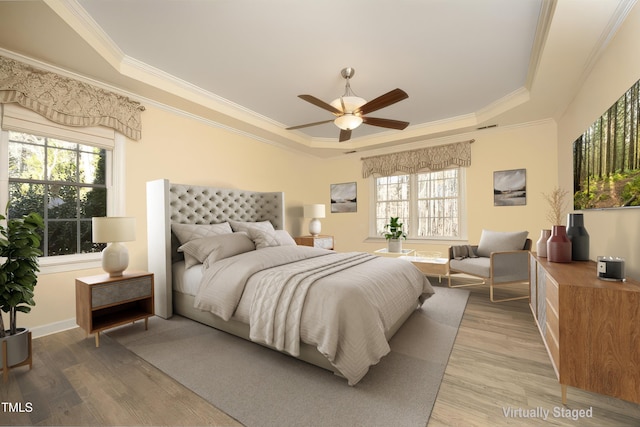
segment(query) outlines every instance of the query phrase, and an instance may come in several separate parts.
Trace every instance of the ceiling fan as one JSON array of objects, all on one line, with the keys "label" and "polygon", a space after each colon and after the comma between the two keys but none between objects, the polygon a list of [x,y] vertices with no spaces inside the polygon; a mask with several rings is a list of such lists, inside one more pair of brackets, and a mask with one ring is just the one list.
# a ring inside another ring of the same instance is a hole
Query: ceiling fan
[{"label": "ceiling fan", "polygon": [[368,102],[353,93],[350,86],[350,79],[355,75],[355,69],[349,67],[341,70],[341,75],[346,81],[344,94],[330,103],[325,102],[311,95],[299,95],[298,97],[314,105],[331,112],[335,117],[334,119],[300,125],[287,128],[287,130],[292,130],[333,122],[340,129],[339,142],[350,140],[352,131],[363,123],[370,125],[386,128],[402,130],[408,126],[410,122],[388,119],[368,117],[368,113],[381,109],[408,98],[408,94],[402,90],[397,88],[378,97]]}]

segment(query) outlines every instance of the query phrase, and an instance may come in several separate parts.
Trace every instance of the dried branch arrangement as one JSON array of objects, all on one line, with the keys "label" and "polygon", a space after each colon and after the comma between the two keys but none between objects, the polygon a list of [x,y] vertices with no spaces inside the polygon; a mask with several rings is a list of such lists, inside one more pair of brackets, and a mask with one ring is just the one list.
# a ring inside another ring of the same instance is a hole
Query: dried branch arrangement
[{"label": "dried branch arrangement", "polygon": [[543,193],[544,198],[549,203],[550,209],[547,214],[546,218],[550,221],[552,225],[562,225],[566,203],[565,199],[568,194],[567,190],[561,189],[556,187],[551,193],[547,194]]}]

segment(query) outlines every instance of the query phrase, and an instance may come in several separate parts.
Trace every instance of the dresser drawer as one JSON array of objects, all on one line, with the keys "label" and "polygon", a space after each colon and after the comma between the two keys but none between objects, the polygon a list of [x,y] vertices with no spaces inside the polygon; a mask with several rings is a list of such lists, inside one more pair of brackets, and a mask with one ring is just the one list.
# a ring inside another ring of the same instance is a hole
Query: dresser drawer
[{"label": "dresser drawer", "polygon": [[559,344],[555,337],[554,337],[549,324],[547,324],[545,336],[545,341],[547,345],[556,373],[559,377],[560,368],[559,349]]},{"label": "dresser drawer", "polygon": [[558,287],[557,283],[548,276],[545,279],[546,283],[545,284],[545,288],[547,303],[552,305],[557,312],[559,308],[559,294]]},{"label": "dresser drawer", "polygon": [[110,305],[129,300],[151,296],[152,290],[152,281],[151,276],[147,276],[138,278],[93,286],[91,289],[91,307],[94,308]]}]

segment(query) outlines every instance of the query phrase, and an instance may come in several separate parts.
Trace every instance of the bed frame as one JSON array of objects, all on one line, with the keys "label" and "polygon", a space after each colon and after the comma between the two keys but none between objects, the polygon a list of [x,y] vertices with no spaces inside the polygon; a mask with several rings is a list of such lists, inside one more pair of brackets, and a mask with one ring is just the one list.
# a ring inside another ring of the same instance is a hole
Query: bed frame
[{"label": "bed frame", "polygon": [[[173,291],[172,282],[172,264],[183,255],[176,252],[179,245],[177,239],[171,231],[171,223],[192,224],[211,224],[224,222],[228,220],[245,221],[270,221],[276,230],[285,230],[285,215],[284,192],[259,192],[169,183],[166,179],[147,182],[147,214],[148,270],[154,273],[154,286],[155,314],[165,319],[169,318],[175,313],[240,337],[249,340],[249,326],[234,320],[225,321],[211,313],[195,309],[193,296]],[[300,343],[300,354],[299,359],[331,371],[338,375],[342,376],[314,346]],[[387,339],[391,338],[414,310],[410,310],[387,332]]]}]

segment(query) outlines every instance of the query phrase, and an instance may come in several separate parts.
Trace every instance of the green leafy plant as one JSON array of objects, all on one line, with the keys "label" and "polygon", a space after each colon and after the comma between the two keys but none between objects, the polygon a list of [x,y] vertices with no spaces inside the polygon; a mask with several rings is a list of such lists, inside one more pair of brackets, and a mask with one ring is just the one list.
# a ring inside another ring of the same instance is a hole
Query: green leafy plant
[{"label": "green leafy plant", "polygon": [[403,223],[399,223],[399,217],[390,217],[390,222],[386,224],[384,228],[385,232],[383,233],[384,237],[388,240],[406,239],[406,234],[403,230]]},{"label": "green leafy plant", "polygon": [[[0,309],[4,312],[9,314],[9,335],[15,335],[17,331],[16,316],[17,312],[28,313],[35,304],[34,298],[34,289],[37,283],[37,274],[39,270],[38,257],[43,253],[40,249],[41,238],[39,231],[45,227],[41,216],[36,213],[30,213],[22,218],[8,219],[6,225],[0,224],[0,256],[2,260],[0,267]],[[4,322],[0,313],[0,337],[6,337]],[[0,221],[4,221],[6,216],[0,215]]]}]

